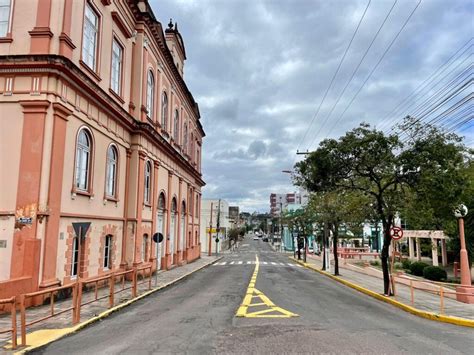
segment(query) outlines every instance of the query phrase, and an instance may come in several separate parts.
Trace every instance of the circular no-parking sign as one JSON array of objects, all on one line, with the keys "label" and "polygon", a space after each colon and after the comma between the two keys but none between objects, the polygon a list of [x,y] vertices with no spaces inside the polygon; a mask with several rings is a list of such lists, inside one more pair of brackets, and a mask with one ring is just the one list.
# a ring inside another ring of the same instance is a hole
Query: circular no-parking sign
[{"label": "circular no-parking sign", "polygon": [[390,230],[390,235],[393,240],[400,240],[403,236],[403,230],[399,227],[392,227]]}]

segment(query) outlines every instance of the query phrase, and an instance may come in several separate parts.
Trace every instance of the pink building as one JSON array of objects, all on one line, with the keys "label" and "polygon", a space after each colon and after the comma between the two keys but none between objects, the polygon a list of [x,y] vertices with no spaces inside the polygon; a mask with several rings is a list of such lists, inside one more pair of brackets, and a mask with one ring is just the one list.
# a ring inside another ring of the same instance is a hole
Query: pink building
[{"label": "pink building", "polygon": [[[72,282],[79,277],[86,278],[145,263],[165,269],[200,258],[199,231],[201,188],[204,184],[200,168],[203,131],[198,107],[184,80],[185,46],[177,27],[170,23],[164,31],[146,0],[0,0],[0,298]],[[85,238],[77,238],[72,226],[73,222],[92,222]],[[160,258],[156,258],[156,245],[151,239],[154,232],[162,232],[165,237],[160,246]]]}]

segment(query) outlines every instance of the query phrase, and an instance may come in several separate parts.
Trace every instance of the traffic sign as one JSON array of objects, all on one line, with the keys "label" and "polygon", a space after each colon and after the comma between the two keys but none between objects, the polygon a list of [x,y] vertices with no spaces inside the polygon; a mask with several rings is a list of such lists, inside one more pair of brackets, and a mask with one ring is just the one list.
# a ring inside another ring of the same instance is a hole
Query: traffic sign
[{"label": "traffic sign", "polygon": [[399,227],[392,227],[390,230],[390,235],[393,240],[400,240],[403,236],[403,230]]},{"label": "traffic sign", "polygon": [[159,243],[163,241],[163,234],[158,232],[153,235],[153,240],[155,243]]},{"label": "traffic sign", "polygon": [[82,238],[82,239],[86,237],[87,232],[91,224],[91,222],[73,222],[72,225],[75,233],[77,237]]}]

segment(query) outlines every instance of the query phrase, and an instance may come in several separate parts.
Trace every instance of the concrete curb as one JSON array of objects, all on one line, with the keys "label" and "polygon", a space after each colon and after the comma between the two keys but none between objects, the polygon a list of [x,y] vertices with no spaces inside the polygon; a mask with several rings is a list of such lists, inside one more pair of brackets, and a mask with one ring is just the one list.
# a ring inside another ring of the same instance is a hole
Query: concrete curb
[{"label": "concrete curb", "polygon": [[[132,299],[106,310],[98,315],[87,320],[75,326],[68,328],[57,329],[58,331],[58,336],[50,338],[42,343],[39,343],[16,352],[13,354],[25,354],[31,351],[45,346],[64,337],[68,336],[94,323],[107,317],[111,314],[124,308],[156,292],[164,289],[186,278],[192,274],[209,266],[222,259],[223,255],[200,267],[185,274],[174,280],[163,285],[148,291]],[[34,332],[30,334],[36,333]]]},{"label": "concrete curb", "polygon": [[309,269],[317,272],[360,292],[368,295],[383,302],[390,304],[414,315],[431,320],[441,322],[453,324],[460,326],[470,327],[474,327],[474,320],[458,317],[443,315],[431,312],[423,311],[388,297],[365,288],[361,286],[343,279],[337,276],[335,276],[325,271],[319,269],[309,264],[291,257],[288,257],[297,263]]}]

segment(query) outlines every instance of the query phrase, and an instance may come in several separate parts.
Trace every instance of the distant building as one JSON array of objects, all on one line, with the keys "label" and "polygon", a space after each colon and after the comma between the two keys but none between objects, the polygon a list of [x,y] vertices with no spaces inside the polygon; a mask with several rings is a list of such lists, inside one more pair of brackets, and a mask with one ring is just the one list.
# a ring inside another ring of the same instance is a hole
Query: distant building
[{"label": "distant building", "polygon": [[308,202],[309,196],[308,191],[302,190],[299,192],[280,194],[272,193],[270,196],[270,214],[273,216],[280,216],[282,212],[288,208],[288,205],[296,205],[305,206]]},{"label": "distant building", "polygon": [[229,206],[229,219],[230,223],[234,228],[239,226],[239,207],[237,206]]},{"label": "distant building", "polygon": [[[229,206],[228,201],[216,199],[202,199],[201,209],[200,232],[201,251],[207,253],[209,250],[209,231],[212,224],[211,236],[212,240],[211,245],[212,254],[216,252],[216,238],[219,237],[219,243],[217,243],[217,251],[222,250],[222,245],[227,239],[227,231],[230,229],[231,225],[229,217]],[[219,234],[217,234],[217,225],[219,222]],[[212,222],[211,219],[211,214],[212,216]]]}]

